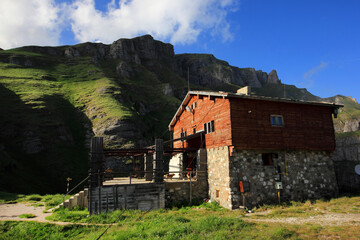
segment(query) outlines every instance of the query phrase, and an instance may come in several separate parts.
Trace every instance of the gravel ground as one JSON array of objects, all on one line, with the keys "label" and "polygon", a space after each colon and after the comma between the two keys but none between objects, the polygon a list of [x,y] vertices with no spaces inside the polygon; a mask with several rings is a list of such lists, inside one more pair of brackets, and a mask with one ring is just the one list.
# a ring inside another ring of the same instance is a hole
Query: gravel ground
[{"label": "gravel ground", "polygon": [[[51,212],[47,213],[44,213],[45,207],[43,206],[31,206],[31,204],[18,203],[16,204],[0,204],[0,220],[4,221],[8,220],[27,221],[50,222],[44,218],[51,215]],[[22,214],[33,214],[37,217],[31,218],[20,218],[18,217]]]},{"label": "gravel ground", "polygon": [[[313,216],[305,217],[297,217],[277,218],[273,218],[269,219],[263,218],[256,218],[256,214],[247,214],[244,220],[255,222],[281,223],[294,224],[306,224],[304,223],[316,224],[324,226],[343,226],[345,225],[360,226],[360,214],[355,214],[333,213],[325,213],[322,215]],[[258,214],[261,215],[267,215],[265,214]]]}]

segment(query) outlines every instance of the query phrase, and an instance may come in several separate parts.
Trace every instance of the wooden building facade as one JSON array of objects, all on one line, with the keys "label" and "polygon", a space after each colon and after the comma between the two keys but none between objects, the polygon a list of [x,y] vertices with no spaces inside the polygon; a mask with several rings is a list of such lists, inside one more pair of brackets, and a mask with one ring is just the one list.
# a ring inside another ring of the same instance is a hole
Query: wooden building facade
[{"label": "wooden building facade", "polygon": [[[327,103],[297,101],[289,99],[263,97],[232,93],[221,92],[189,91],[169,125],[169,129],[173,132],[173,138],[184,138],[174,143],[174,148],[207,149],[207,158],[209,197],[225,207],[232,209],[243,205],[252,206],[267,202],[276,202],[277,191],[281,191],[284,198],[292,200],[333,196],[337,194],[336,181],[330,157],[331,152],[335,150],[335,138],[332,115],[336,116],[339,105]],[[244,193],[239,187],[240,182],[249,186]],[[323,172],[317,178],[313,176],[319,171]],[[186,156],[178,159],[187,159]],[[186,165],[183,161],[180,166]],[[280,184],[274,184],[277,180]]]}]

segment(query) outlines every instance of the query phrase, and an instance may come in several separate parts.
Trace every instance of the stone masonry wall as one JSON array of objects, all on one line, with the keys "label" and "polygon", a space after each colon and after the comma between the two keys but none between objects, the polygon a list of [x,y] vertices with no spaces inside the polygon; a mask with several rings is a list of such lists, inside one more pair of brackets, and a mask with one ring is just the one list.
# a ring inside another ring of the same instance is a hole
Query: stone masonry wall
[{"label": "stone masonry wall", "polygon": [[243,205],[243,197],[240,192],[239,181],[248,181],[250,185],[250,191],[244,194],[246,207],[252,207],[266,203],[274,203],[278,202],[277,193],[274,177],[279,170],[283,187],[281,191],[281,201],[313,199],[332,197],[338,195],[338,189],[333,164],[330,158],[330,154],[326,152],[304,151],[298,151],[286,152],[282,151],[276,152],[279,156],[274,159],[273,165],[268,166],[264,166],[262,159],[262,152],[254,151],[234,150],[230,159],[230,166],[231,192],[231,206],[233,209]]},{"label": "stone masonry wall", "polygon": [[348,192],[358,194],[360,193],[360,176],[355,171],[355,166],[360,164],[360,136],[337,136],[336,141],[336,149],[332,155],[332,159],[334,163],[337,180],[340,192],[344,193]]},{"label": "stone masonry wall", "polygon": [[206,179],[197,179],[199,180],[192,181],[191,184],[191,191],[190,188],[190,181],[178,182],[165,182],[165,203],[167,207],[172,206],[170,205],[175,204],[183,201],[186,202],[190,202],[190,195],[191,193],[191,198],[192,200],[197,199],[203,199],[207,197],[208,188]]},{"label": "stone masonry wall", "polygon": [[229,174],[229,150],[227,146],[222,147],[207,149],[207,161],[208,175],[209,193],[209,197],[212,201],[216,201],[222,206],[229,209],[233,209],[232,202],[230,184],[230,180],[231,178]]}]

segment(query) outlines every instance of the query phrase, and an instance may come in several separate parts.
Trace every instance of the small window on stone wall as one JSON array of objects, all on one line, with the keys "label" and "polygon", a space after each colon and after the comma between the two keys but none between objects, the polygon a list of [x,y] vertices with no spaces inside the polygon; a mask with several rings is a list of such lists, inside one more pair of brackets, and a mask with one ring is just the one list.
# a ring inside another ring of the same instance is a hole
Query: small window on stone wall
[{"label": "small window on stone wall", "polygon": [[220,190],[216,190],[216,198],[219,198],[220,194]]},{"label": "small window on stone wall", "polygon": [[262,157],[263,165],[266,166],[270,166],[274,165],[274,159],[277,159],[278,158],[278,154],[276,153],[262,153]]}]

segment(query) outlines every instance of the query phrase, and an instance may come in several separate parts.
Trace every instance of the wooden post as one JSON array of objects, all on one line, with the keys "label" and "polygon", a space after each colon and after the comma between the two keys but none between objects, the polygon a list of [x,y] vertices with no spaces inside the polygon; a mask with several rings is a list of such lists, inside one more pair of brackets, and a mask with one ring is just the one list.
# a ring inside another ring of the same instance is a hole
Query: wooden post
[{"label": "wooden post", "polygon": [[197,179],[200,180],[206,180],[207,178],[207,154],[206,149],[202,148],[200,148],[197,153]]},{"label": "wooden post", "polygon": [[140,165],[140,171],[139,175],[141,179],[142,178],[146,175],[144,175],[145,165],[145,157],[143,157],[139,156],[138,159],[139,157]]},{"label": "wooden post", "polygon": [[153,156],[150,154],[144,154],[145,162],[145,169],[146,173],[145,174],[145,180],[148,181],[152,181],[153,179]]},{"label": "wooden post", "polygon": [[192,180],[191,182],[192,176],[192,170],[190,173],[190,178],[189,185],[190,183],[189,188],[189,200],[191,206],[192,200]]},{"label": "wooden post", "polygon": [[103,174],[105,169],[104,168],[105,162],[103,146],[103,138],[101,137],[95,137],[91,139],[90,160],[90,175],[91,173],[90,185],[91,187],[95,187],[99,185],[97,173],[98,174],[99,172],[101,174],[101,178]]},{"label": "wooden post", "polygon": [[100,170],[98,170],[98,175],[97,173],[98,179],[98,187],[97,185],[98,189],[98,193],[99,203],[98,208],[99,206],[98,210],[98,213],[101,213],[101,207],[102,203],[101,198],[101,181],[100,174]]},{"label": "wooden post", "polygon": [[89,176],[90,174],[89,182],[88,199],[89,213],[92,214],[98,210],[97,206],[101,207],[101,198],[99,196],[99,206],[98,204],[93,207],[93,203],[97,199],[93,195],[93,190],[94,190],[98,187],[99,191],[99,195],[100,196],[101,195],[100,188],[102,184],[102,183],[101,179],[104,172],[104,167],[105,163],[103,145],[103,138],[101,137],[95,137],[91,139],[90,152],[90,165]]},{"label": "wooden post", "polygon": [[155,142],[155,181],[156,183],[160,183],[163,182],[164,178],[164,172],[163,153],[163,140],[161,139],[156,139]]}]

